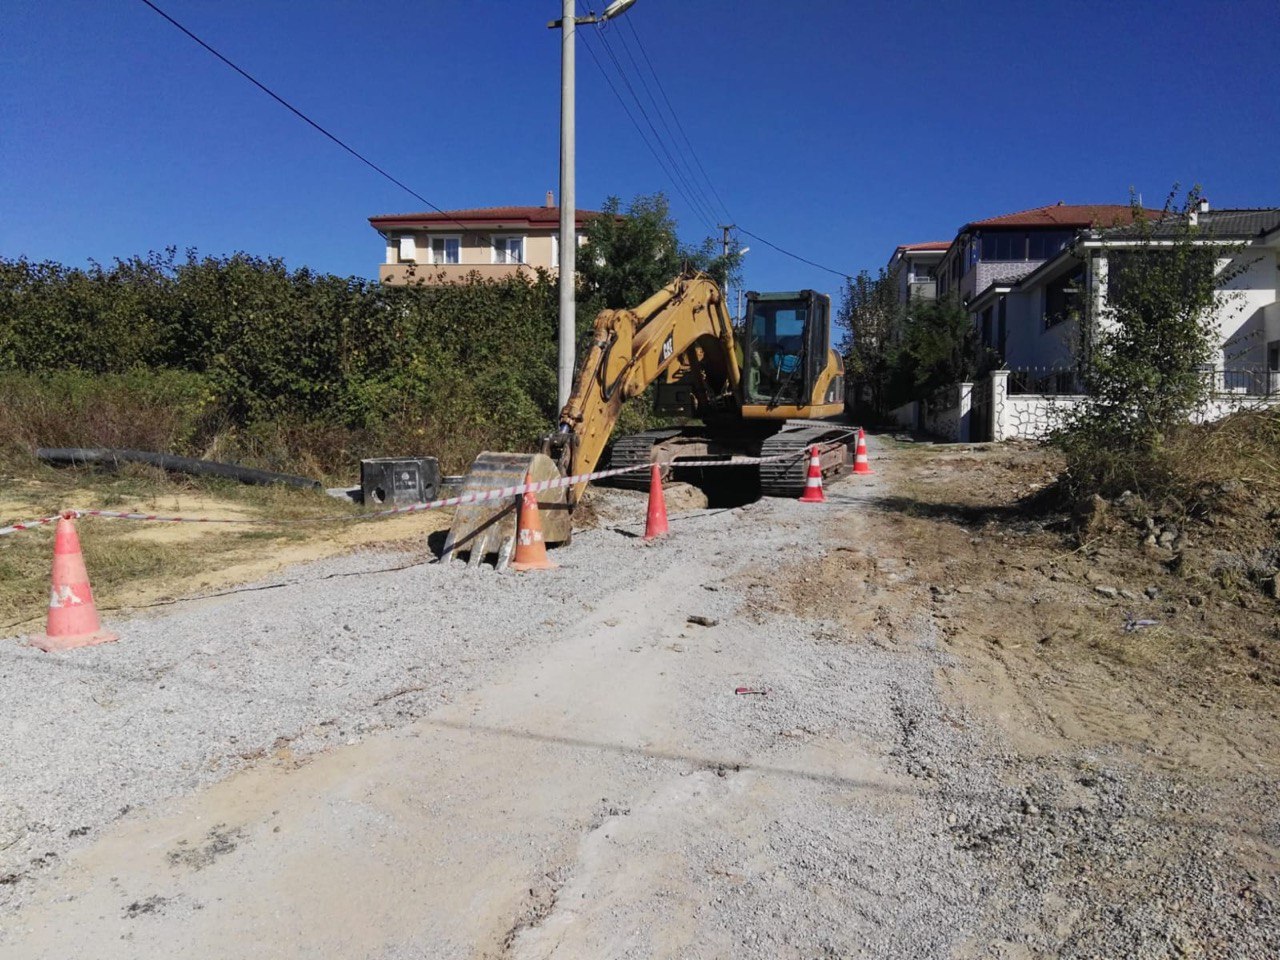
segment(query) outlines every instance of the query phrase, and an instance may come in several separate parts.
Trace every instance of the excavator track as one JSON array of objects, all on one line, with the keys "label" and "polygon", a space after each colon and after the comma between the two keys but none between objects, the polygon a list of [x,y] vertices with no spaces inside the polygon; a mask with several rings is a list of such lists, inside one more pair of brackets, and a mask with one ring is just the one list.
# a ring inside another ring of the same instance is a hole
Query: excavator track
[{"label": "excavator track", "polygon": [[804,489],[807,476],[808,460],[804,454],[814,444],[824,445],[835,442],[839,445],[823,452],[820,460],[824,480],[848,473],[853,457],[853,445],[850,427],[837,423],[808,420],[794,420],[785,422],[783,429],[765,439],[761,449],[761,456],[770,457],[795,452],[795,457],[781,460],[770,460],[760,465],[759,474],[761,495],[776,497],[799,497]]},{"label": "excavator track", "polygon": [[[758,468],[760,494],[764,496],[797,497],[804,491],[808,462],[805,454],[813,444],[839,443],[833,449],[824,451],[821,460],[824,478],[833,478],[849,471],[853,457],[852,431],[848,425],[828,421],[792,420],[786,422],[778,432],[762,440],[743,437],[736,443],[721,435],[716,446],[731,448],[737,455],[770,457],[794,452],[793,458],[763,463]],[[608,462],[610,468],[647,464],[655,460],[655,448],[683,436],[693,440],[700,436],[715,437],[715,433],[696,428],[673,428],[647,431],[618,438],[613,444]],[[607,484],[628,489],[648,490],[649,474],[639,470],[608,479]],[[679,479],[680,459],[672,463]],[[692,476],[687,478],[700,485]]]},{"label": "excavator track", "polygon": [[[679,427],[646,431],[617,438],[613,443],[607,464],[609,469],[649,464],[653,459],[653,448],[657,445],[680,435],[683,431]],[[627,489],[648,490],[651,475],[639,469],[631,473],[623,474],[609,479],[608,485]]]}]

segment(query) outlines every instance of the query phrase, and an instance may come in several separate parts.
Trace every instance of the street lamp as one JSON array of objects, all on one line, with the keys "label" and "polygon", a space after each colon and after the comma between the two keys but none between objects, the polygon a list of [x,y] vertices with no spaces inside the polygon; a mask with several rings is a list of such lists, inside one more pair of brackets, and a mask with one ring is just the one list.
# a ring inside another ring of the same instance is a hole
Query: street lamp
[{"label": "street lamp", "polygon": [[559,199],[560,203],[559,324],[558,403],[561,411],[569,400],[575,368],[576,314],[575,262],[577,249],[575,195],[575,25],[604,22],[626,12],[637,0],[612,0],[599,18],[593,14],[581,18],[575,17],[575,0],[562,0],[562,19],[548,23],[548,29],[561,29],[562,53],[560,167]]}]

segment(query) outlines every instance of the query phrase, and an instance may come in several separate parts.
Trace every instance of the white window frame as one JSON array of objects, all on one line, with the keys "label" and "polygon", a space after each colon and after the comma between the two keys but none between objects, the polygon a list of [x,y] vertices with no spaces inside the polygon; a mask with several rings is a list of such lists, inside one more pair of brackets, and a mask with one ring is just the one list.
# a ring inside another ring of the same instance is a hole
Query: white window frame
[{"label": "white window frame", "polygon": [[[491,260],[492,264],[503,264],[518,265],[526,261],[525,253],[527,249],[527,237],[523,234],[493,234],[490,238]],[[515,260],[510,259],[510,248],[512,240],[518,240],[520,244],[520,254]],[[502,257],[499,257],[499,246],[501,242]]]},{"label": "white window frame", "polygon": [[[552,268],[558,267],[560,259],[560,232],[557,230],[552,233]],[[577,246],[580,251],[585,240],[585,234],[580,231],[575,230],[575,237],[577,241]]]},{"label": "white window frame", "polygon": [[[458,234],[431,234],[428,249],[428,262],[434,265],[452,265],[461,264],[462,236]],[[447,260],[447,241],[456,241],[458,260],[451,262]],[[445,248],[445,259],[436,260],[436,244],[438,240]]]},{"label": "white window frame", "polygon": [[[416,263],[417,259],[416,236],[410,232],[405,234],[400,234],[396,239],[396,252],[397,262],[404,263]],[[406,250],[409,252],[406,257]]]}]

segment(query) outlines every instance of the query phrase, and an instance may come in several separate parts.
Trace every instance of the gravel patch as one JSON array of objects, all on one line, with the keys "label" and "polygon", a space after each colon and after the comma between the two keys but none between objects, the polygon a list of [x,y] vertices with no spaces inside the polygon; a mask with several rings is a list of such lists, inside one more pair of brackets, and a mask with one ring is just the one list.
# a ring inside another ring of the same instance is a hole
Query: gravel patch
[{"label": "gravel patch", "polygon": [[[59,861],[76,843],[87,843],[105,825],[136,808],[184,794],[272,755],[310,753],[353,741],[373,731],[407,723],[482,684],[494,668],[523,647],[554,640],[557,628],[592,610],[588,597],[618,590],[635,577],[645,558],[643,544],[604,529],[577,535],[572,549],[556,555],[561,568],[532,577],[425,562],[407,568],[404,552],[366,551],[302,566],[232,595],[183,603],[109,625],[122,636],[118,643],[47,655],[14,639],[0,642],[0,727],[8,731],[0,783],[0,906],[17,907],[26,875]],[[620,513],[631,506],[631,495],[621,495]]]}]

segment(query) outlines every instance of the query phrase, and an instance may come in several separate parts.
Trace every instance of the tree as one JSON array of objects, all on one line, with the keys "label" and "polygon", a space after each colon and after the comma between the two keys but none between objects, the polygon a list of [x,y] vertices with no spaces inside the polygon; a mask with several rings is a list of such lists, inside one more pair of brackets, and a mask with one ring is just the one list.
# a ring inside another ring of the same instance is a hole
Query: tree
[{"label": "tree", "polygon": [[641,195],[634,198],[622,216],[620,198],[610,196],[602,206],[604,215],[591,221],[585,230],[586,242],[578,254],[579,300],[587,307],[585,320],[588,324],[597,310],[635,307],[667,284],[687,265],[712,275],[723,288],[735,274],[740,257],[735,252],[726,256],[716,255],[716,242],[707,237],[698,247],[682,246],[665,196],[659,193],[651,196]]},{"label": "tree", "polygon": [[1068,456],[1066,479],[1076,494],[1117,492],[1122,488],[1139,489],[1162,474],[1161,453],[1167,436],[1207,400],[1213,384],[1204,372],[1219,348],[1216,317],[1231,296],[1220,289],[1235,271],[1219,271],[1219,259],[1239,248],[1205,241],[1193,215],[1201,199],[1199,187],[1189,191],[1181,207],[1175,206],[1176,186],[1166,201],[1161,215],[1153,221],[1133,198],[1134,227],[1125,231],[1125,246],[1108,248],[1106,296],[1084,331],[1086,356],[1084,376],[1087,397],[1053,438]]},{"label": "tree", "polygon": [[972,380],[977,371],[976,329],[966,308],[954,298],[946,297],[938,300],[913,302],[898,342],[891,357],[891,394],[894,402],[928,398],[938,390],[960,382]]},{"label": "tree", "polygon": [[839,348],[845,356],[849,378],[867,389],[873,411],[882,415],[886,409],[885,403],[895,339],[902,331],[905,319],[905,311],[899,301],[897,290],[898,275],[881,268],[874,280],[865,268],[857,276],[846,280],[837,320],[846,332]]}]

